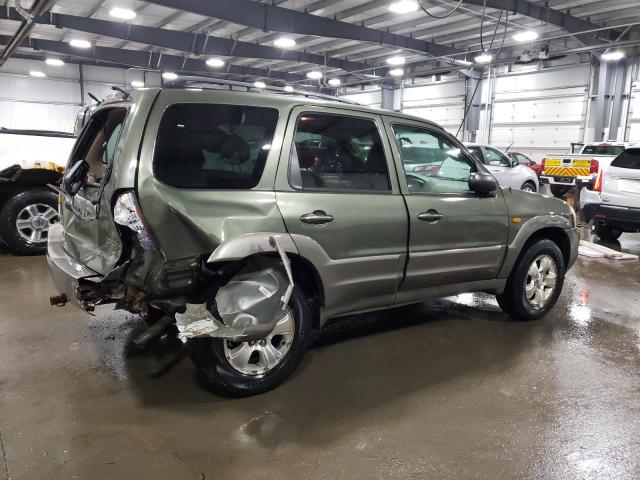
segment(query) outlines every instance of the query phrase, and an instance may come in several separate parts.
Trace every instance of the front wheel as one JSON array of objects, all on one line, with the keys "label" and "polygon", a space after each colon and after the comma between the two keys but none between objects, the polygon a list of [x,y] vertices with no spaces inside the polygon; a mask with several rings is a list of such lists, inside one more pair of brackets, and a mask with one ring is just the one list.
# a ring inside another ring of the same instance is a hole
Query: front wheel
[{"label": "front wheel", "polygon": [[311,309],[301,289],[294,287],[293,293],[283,316],[277,323],[271,333],[261,340],[246,342],[237,342],[213,338],[195,338],[189,340],[187,346],[194,365],[203,383],[210,389],[216,393],[228,396],[242,397],[260,394],[277,387],[292,373],[301,360],[310,342],[312,329],[312,316]]},{"label": "front wheel", "polygon": [[565,271],[564,259],[561,251],[556,243],[548,239],[540,239],[531,244],[520,258],[508,279],[505,290],[501,295],[497,295],[498,304],[504,312],[519,320],[530,320],[537,319],[545,315],[556,303],[563,286]]},{"label": "front wheel", "polygon": [[536,187],[534,183],[530,181],[526,181],[521,187],[521,190],[524,191],[531,192],[535,193],[537,191]]}]

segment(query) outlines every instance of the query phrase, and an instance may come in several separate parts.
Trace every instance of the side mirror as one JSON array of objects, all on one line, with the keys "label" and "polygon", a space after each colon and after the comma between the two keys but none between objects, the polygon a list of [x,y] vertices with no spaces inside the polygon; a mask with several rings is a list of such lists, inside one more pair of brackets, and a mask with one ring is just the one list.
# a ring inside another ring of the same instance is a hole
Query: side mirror
[{"label": "side mirror", "polygon": [[470,190],[480,195],[488,196],[495,192],[497,188],[497,184],[495,178],[491,174],[482,172],[475,172],[470,175],[468,182],[468,186]]},{"label": "side mirror", "polygon": [[83,185],[85,184],[88,172],[90,167],[86,160],[79,160],[68,170],[64,173],[62,180],[62,186],[64,191],[71,196],[75,196]]}]

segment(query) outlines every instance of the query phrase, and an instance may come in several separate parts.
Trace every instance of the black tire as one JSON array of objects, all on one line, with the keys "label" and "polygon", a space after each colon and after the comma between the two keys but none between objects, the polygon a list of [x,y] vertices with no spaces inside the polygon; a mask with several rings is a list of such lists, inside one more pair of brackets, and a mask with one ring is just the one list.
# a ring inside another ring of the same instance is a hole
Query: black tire
[{"label": "black tire", "polygon": [[553,196],[560,198],[564,197],[570,190],[573,187],[569,186],[555,185],[550,185],[550,189]]},{"label": "black tire", "polygon": [[47,234],[43,232],[41,241],[31,241],[22,236],[17,227],[16,222],[21,212],[30,205],[46,205],[57,211],[57,195],[51,191],[39,188],[29,190],[19,193],[8,199],[8,200],[0,212],[0,235],[10,249],[17,253],[27,255],[38,255],[46,252],[47,242]]},{"label": "black tire", "polygon": [[[562,252],[556,243],[548,239],[539,239],[530,244],[519,258],[507,281],[505,291],[500,295],[496,296],[499,305],[503,311],[518,320],[526,321],[541,318],[555,305],[562,289],[566,269]],[[555,262],[557,273],[555,288],[548,299],[541,308],[533,307],[526,298],[525,283],[529,268],[540,255],[549,255]]]},{"label": "black tire", "polygon": [[190,339],[186,344],[193,363],[201,380],[208,389],[218,394],[234,397],[243,397],[261,394],[277,387],[292,373],[299,363],[308,347],[312,336],[312,311],[302,290],[296,286],[290,299],[289,306],[293,314],[295,325],[295,333],[289,349],[282,361],[271,370],[261,375],[246,375],[233,368],[226,359],[224,352],[224,339],[204,338]]},{"label": "black tire", "polygon": [[537,191],[536,184],[530,181],[526,181],[521,187],[521,190],[526,191],[538,192]]},{"label": "black tire", "polygon": [[596,234],[600,239],[613,241],[618,239],[622,234],[624,232],[620,229],[615,227],[604,225],[596,225],[594,229]]}]

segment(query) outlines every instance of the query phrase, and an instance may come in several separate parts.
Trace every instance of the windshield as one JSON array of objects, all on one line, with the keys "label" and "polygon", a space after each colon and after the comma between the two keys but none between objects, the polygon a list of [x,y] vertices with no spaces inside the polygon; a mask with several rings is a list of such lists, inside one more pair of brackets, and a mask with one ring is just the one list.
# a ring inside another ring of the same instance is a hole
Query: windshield
[{"label": "windshield", "polygon": [[624,146],[608,145],[588,145],[583,148],[582,154],[602,155],[615,156],[619,155],[623,152],[625,148]]}]

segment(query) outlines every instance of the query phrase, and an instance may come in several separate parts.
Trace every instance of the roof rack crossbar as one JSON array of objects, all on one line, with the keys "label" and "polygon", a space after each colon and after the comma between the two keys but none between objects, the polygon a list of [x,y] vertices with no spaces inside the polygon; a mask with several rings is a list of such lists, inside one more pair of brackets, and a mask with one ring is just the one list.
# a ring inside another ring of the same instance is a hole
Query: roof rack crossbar
[{"label": "roof rack crossbar", "polygon": [[166,81],[164,85],[170,88],[205,88],[212,85],[221,85],[241,87],[257,91],[266,91],[277,94],[302,96],[310,98],[324,99],[347,104],[358,105],[358,103],[347,99],[317,92],[313,92],[305,90],[295,89],[288,91],[279,86],[267,85],[263,88],[256,87],[253,83],[222,79],[208,77],[192,76],[184,76],[176,80]]}]

